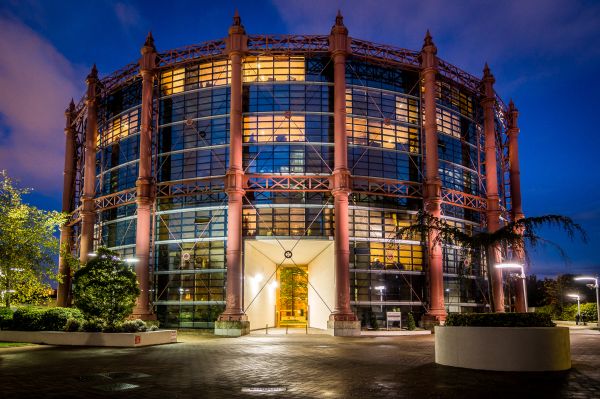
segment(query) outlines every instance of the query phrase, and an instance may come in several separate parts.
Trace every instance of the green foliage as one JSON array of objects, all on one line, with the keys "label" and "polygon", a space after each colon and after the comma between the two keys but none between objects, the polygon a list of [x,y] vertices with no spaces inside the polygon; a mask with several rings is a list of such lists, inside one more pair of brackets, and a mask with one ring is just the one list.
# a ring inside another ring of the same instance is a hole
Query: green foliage
[{"label": "green foliage", "polygon": [[545,240],[538,235],[537,231],[540,227],[547,226],[560,228],[572,239],[578,236],[586,243],[587,235],[581,226],[568,217],[557,215],[548,215],[537,217],[523,218],[515,222],[506,223],[503,227],[492,233],[485,231],[470,233],[447,223],[445,219],[435,217],[423,211],[419,211],[415,222],[411,225],[400,228],[397,233],[397,238],[406,239],[416,239],[425,242],[431,232],[436,232],[436,244],[442,244],[457,245],[468,250],[486,250],[492,247],[510,247],[516,250],[524,250],[524,241],[533,247],[540,244],[547,243],[555,246],[564,257],[565,253],[557,245]]},{"label": "green foliage", "polygon": [[12,324],[13,316],[14,311],[11,308],[3,307],[1,308],[0,309],[0,330],[4,330],[10,328]]},{"label": "green foliage", "polygon": [[83,324],[83,320],[79,319],[68,319],[65,325],[64,330],[64,331],[69,332],[76,332],[81,330]]},{"label": "green foliage", "polygon": [[97,252],[97,256],[91,259],[88,263],[75,273],[73,283],[73,289],[74,303],[83,313],[87,319],[100,321],[108,327],[114,327],[132,313],[136,299],[140,293],[135,273],[119,258],[117,253],[108,250],[100,247]]},{"label": "green foliage", "polygon": [[581,304],[581,306],[580,311],[582,316],[585,316],[586,321],[596,321],[598,317],[597,310],[597,304],[595,303],[583,303],[585,304]]},{"label": "green foliage", "polygon": [[407,318],[407,329],[410,331],[412,331],[416,329],[416,325],[414,317],[412,313],[410,312],[409,311]]},{"label": "green foliage", "polygon": [[54,331],[61,331],[65,329],[68,320],[78,320],[83,321],[83,315],[79,309],[73,308],[54,307],[52,308],[46,309],[42,315],[42,324],[43,330]]},{"label": "green foliage", "polygon": [[118,331],[121,332],[133,333],[136,332],[143,332],[147,331],[147,327],[145,322],[139,319],[135,319],[137,320],[127,320],[125,321],[119,326]]},{"label": "green foliage", "polygon": [[536,313],[547,314],[550,318],[555,320],[560,319],[560,315],[562,314],[562,308],[559,307],[555,305],[546,305],[544,306],[536,307],[535,312]]},{"label": "green foliage", "polygon": [[43,330],[43,324],[42,319],[45,309],[37,307],[23,307],[16,309],[13,315],[13,320],[12,324],[11,329],[21,331],[38,331]]},{"label": "green foliage", "polygon": [[97,319],[92,319],[94,320],[85,320],[81,326],[81,330],[85,332],[102,332],[104,327],[102,322],[101,321]]},{"label": "green foliage", "polygon": [[375,312],[370,311],[369,314],[369,321],[372,329],[375,330],[379,330],[379,326]]},{"label": "green foliage", "polygon": [[41,210],[33,206],[23,203],[22,198],[30,190],[17,187],[6,171],[2,170],[0,174],[0,289],[3,293],[3,300],[8,308],[13,301],[30,304],[38,304],[45,301],[50,291],[49,281],[55,279],[53,271],[55,258],[58,253],[58,241],[55,235],[57,229],[65,220],[65,216],[58,212]]},{"label": "green foliage", "polygon": [[555,326],[548,314],[540,313],[449,313],[445,323],[446,326],[462,326],[485,327],[551,327]]}]

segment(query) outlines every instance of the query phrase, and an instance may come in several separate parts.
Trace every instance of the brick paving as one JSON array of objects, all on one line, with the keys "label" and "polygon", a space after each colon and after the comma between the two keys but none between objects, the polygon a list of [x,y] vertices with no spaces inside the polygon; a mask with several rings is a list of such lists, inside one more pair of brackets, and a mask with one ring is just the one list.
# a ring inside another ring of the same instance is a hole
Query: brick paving
[{"label": "brick paving", "polygon": [[337,338],[322,335],[253,335],[235,339],[185,333],[180,334],[181,343],[145,348],[117,349],[95,348],[73,348],[42,346],[0,349],[0,398],[194,398],[247,398],[258,397],[281,398],[516,398],[600,398],[600,334],[589,331],[574,331],[571,335],[573,369],[565,372],[543,373],[517,373],[477,371],[440,366],[434,363],[433,335],[386,337]]}]

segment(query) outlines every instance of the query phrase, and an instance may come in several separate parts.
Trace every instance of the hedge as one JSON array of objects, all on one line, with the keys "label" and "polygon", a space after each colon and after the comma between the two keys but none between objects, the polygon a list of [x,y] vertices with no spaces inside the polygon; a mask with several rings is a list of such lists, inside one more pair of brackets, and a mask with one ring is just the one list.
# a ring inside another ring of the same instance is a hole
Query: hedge
[{"label": "hedge", "polygon": [[0,308],[0,330],[7,329],[11,327],[14,312],[11,308],[7,307],[4,307]]},{"label": "hedge", "polygon": [[445,324],[447,326],[462,326],[485,327],[551,327],[555,326],[549,314],[537,313],[466,313],[462,314],[452,313],[448,315]]},{"label": "hedge", "polygon": [[68,308],[54,307],[50,308],[30,307],[21,307],[14,312],[10,329],[22,331],[63,331],[69,319],[74,319],[83,320],[83,316],[79,310],[75,308]]}]

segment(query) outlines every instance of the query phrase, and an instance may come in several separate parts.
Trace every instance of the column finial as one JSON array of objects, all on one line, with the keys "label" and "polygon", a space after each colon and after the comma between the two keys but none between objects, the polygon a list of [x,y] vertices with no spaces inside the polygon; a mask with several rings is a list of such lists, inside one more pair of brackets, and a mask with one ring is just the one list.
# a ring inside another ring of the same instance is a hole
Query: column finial
[{"label": "column finial", "polygon": [[153,49],[153,50],[157,49],[155,47],[154,39],[152,33],[152,31],[149,31],[145,41],[144,43],[144,47],[149,47]]},{"label": "column finial", "polygon": [[98,78],[98,71],[95,63],[94,63],[91,70],[86,79],[86,81],[95,80],[99,79]]},{"label": "column finial", "polygon": [[427,46],[435,46],[429,29],[427,29],[426,34],[424,40],[423,48],[425,48]]}]

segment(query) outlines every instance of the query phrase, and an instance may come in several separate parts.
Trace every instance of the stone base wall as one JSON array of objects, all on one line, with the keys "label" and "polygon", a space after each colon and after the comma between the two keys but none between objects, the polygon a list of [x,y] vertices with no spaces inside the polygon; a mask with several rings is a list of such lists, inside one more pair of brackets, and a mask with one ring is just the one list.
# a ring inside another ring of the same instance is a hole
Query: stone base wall
[{"label": "stone base wall", "polygon": [[44,331],[11,331],[5,330],[0,332],[0,341],[13,342],[23,342],[39,344],[74,346],[92,346],[115,347],[137,347],[173,343],[177,342],[177,330],[163,330],[147,332],[127,333],[74,332]]},{"label": "stone base wall", "polygon": [[435,363],[450,366],[486,370],[509,371],[551,371],[566,370],[571,368],[569,328],[557,327],[439,327],[435,328]]}]

